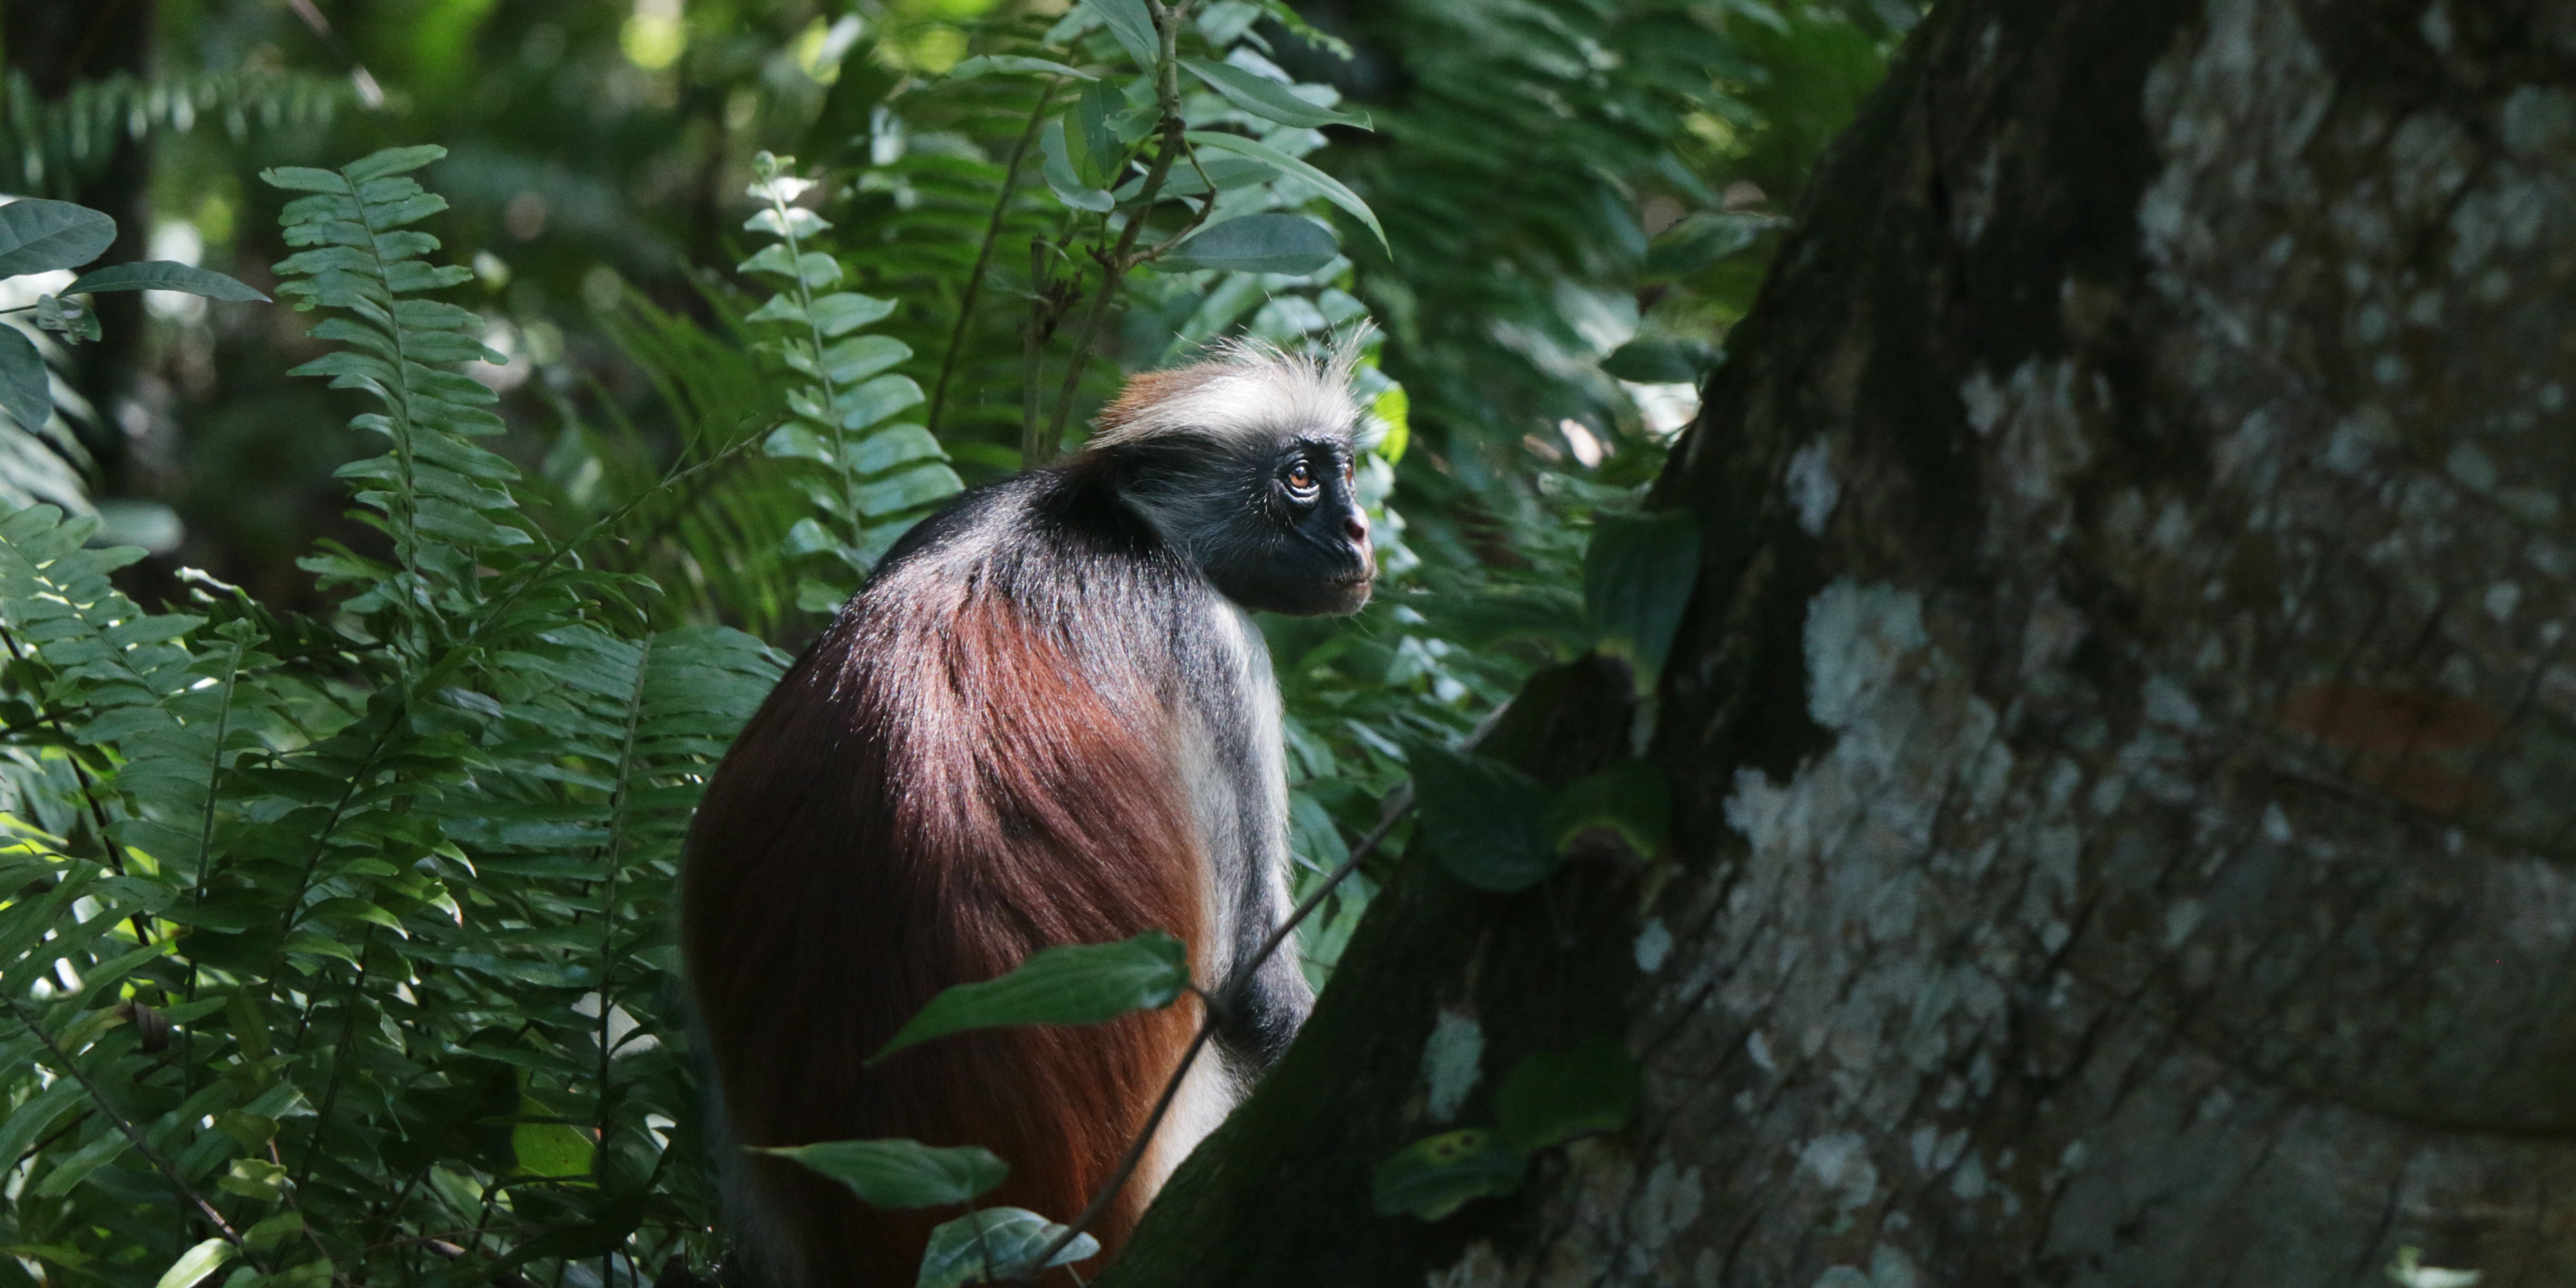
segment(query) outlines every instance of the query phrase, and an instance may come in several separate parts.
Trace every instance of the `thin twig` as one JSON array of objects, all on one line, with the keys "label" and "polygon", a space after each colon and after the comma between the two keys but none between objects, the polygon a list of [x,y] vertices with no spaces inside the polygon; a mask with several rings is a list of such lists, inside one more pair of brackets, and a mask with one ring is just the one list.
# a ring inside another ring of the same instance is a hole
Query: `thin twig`
[{"label": "thin twig", "polygon": [[1009,155],[1001,187],[981,245],[960,298],[957,315],[938,374],[926,418],[926,428],[935,438],[939,429],[947,394],[995,246],[1001,235],[1026,152],[1039,133],[1054,93],[1060,86],[1060,80],[1047,80],[1025,127]]},{"label": "thin twig", "polygon": [[1103,279],[1077,335],[1043,447],[1051,454],[1053,445],[1061,442],[1087,360],[1123,276],[1136,261],[1134,250],[1161,189],[1177,159],[1187,152],[1186,127],[1179,110],[1177,39],[1191,0],[1166,5],[1147,0],[1162,41],[1156,71],[1158,97],[1161,108],[1161,144],[1117,245],[1102,259]]},{"label": "thin twig", "polygon": [[144,1139],[140,1132],[120,1113],[48,1031],[12,997],[0,996],[0,1004],[5,1004],[11,1015],[34,1034],[70,1077],[74,1078],[106,1117],[125,1136],[133,1147],[162,1174],[180,1197],[193,1205],[228,1241],[265,1274],[270,1269],[263,1259],[250,1252],[239,1231],[196,1191]]}]

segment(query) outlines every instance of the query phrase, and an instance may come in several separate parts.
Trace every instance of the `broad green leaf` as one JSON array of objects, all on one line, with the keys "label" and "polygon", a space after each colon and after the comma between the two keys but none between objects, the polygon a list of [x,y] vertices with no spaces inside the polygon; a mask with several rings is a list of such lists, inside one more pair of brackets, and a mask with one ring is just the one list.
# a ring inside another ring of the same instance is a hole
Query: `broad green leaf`
[{"label": "broad green leaf", "polygon": [[259,174],[264,183],[285,190],[324,194],[345,194],[349,189],[347,182],[335,171],[308,167],[287,166],[264,169]]},{"label": "broad green leaf", "polygon": [[[1253,186],[1276,179],[1280,171],[1264,163],[1237,156],[1208,156],[1182,159],[1168,174],[1159,194],[1168,197],[1201,195],[1212,189],[1222,192]],[[1117,189],[1116,195],[1122,201],[1134,198],[1141,190],[1144,178],[1140,175],[1129,179]]]},{"label": "broad green leaf", "polygon": [[1078,1234],[1042,1266],[1030,1264],[1067,1229],[1027,1209],[999,1207],[970,1214],[935,1227],[926,1246],[915,1288],[953,1288],[976,1283],[1005,1283],[1032,1277],[1028,1272],[1081,1262],[1099,1252],[1099,1241],[1089,1234]]},{"label": "broad green leaf", "polygon": [[878,334],[851,337],[831,344],[824,352],[824,368],[830,379],[839,384],[850,385],[869,379],[911,358],[913,353],[909,346],[894,337]]},{"label": "broad green leaf", "polygon": [[303,1232],[305,1225],[303,1214],[299,1210],[289,1209],[274,1214],[257,1222],[242,1232],[244,1244],[253,1251],[264,1251],[279,1244],[292,1236]]},{"label": "broad green leaf", "polygon": [[1160,38],[1144,0],[1081,0],[1083,7],[1098,14],[1121,47],[1141,70],[1151,71],[1159,64]]},{"label": "broad green leaf", "polygon": [[591,1170],[596,1147],[589,1134],[566,1123],[519,1123],[511,1131],[512,1152],[520,1168],[529,1175],[556,1178],[587,1176]]},{"label": "broad green leaf", "polygon": [[1719,350],[1703,341],[1675,338],[1640,338],[1621,345],[1601,362],[1602,371],[1619,379],[1641,383],[1699,383],[1719,361]]},{"label": "broad green leaf", "polygon": [[342,172],[351,180],[361,183],[407,173],[444,158],[448,154],[444,145],[424,144],[382,149],[343,167]]},{"label": "broad green leaf", "polygon": [[234,1254],[234,1247],[228,1239],[218,1237],[204,1240],[188,1249],[156,1280],[155,1288],[191,1288],[218,1268]]},{"label": "broad green leaf", "polygon": [[1080,178],[1070,156],[1066,124],[1061,116],[1049,120],[1042,129],[1040,139],[1042,158],[1041,173],[1052,192],[1070,208],[1104,214],[1114,207],[1115,199],[1108,191],[1091,187]]},{"label": "broad green leaf", "polygon": [[62,291],[65,295],[114,290],[164,290],[181,292],[221,300],[269,303],[269,297],[220,272],[171,261],[144,261],[114,265],[82,275]]},{"label": "broad green leaf", "polygon": [[57,1155],[54,1169],[32,1188],[38,1197],[57,1198],[70,1193],[95,1171],[121,1154],[129,1147],[129,1140],[120,1132],[110,1129],[96,1136],[88,1143],[66,1155]]},{"label": "broad green leaf", "polygon": [[884,319],[895,309],[895,301],[849,292],[835,292],[815,299],[811,311],[812,322],[826,338],[834,338]]},{"label": "broad green leaf", "polygon": [[12,1108],[8,1115],[0,1118],[0,1157],[16,1159],[63,1113],[85,1102],[85,1093],[77,1081],[67,1078],[56,1078],[52,1083]]},{"label": "broad green leaf", "polygon": [[743,227],[745,231],[761,232],[774,237],[802,239],[815,236],[835,225],[814,211],[803,207],[788,206],[782,214],[779,208],[772,206],[760,209],[747,219]]},{"label": "broad green leaf", "polygon": [[76,267],[103,255],[115,238],[116,222],[107,215],[72,203],[35,198],[22,198],[0,207],[0,277]]},{"label": "broad green leaf", "polygon": [[216,1184],[224,1192],[260,1201],[274,1201],[283,1197],[290,1182],[287,1169],[280,1164],[264,1159],[242,1157],[233,1159],[227,1173],[217,1179]]},{"label": "broad green leaf", "polygon": [[768,301],[745,316],[746,322],[785,322],[799,324],[807,324],[809,320],[806,310],[793,294],[781,293],[771,297]]},{"label": "broad green leaf", "polygon": [[1008,1176],[1008,1164],[990,1151],[978,1146],[932,1147],[907,1139],[826,1142],[796,1147],[751,1147],[753,1152],[785,1157],[845,1184],[867,1202],[881,1208],[923,1208],[965,1204],[994,1188]]},{"label": "broad green leaf", "polygon": [[1302,128],[1314,128],[1331,123],[1369,130],[1374,128],[1366,113],[1343,112],[1317,105],[1293,94],[1286,86],[1236,66],[1197,59],[1183,59],[1181,64],[1238,108],[1269,120]]},{"label": "broad green leaf", "polygon": [[1556,794],[1548,836],[1561,850],[1587,829],[1604,828],[1614,831],[1640,856],[1659,856],[1669,845],[1670,790],[1662,768],[1646,760],[1629,760],[1578,780]]},{"label": "broad green leaf", "polygon": [[1495,1104],[1503,1140],[1525,1154],[1578,1135],[1619,1130],[1633,1117],[1641,1092],[1641,1076],[1637,1063],[1624,1046],[1613,1039],[1593,1039],[1565,1052],[1536,1052],[1519,1060],[1496,1091]]},{"label": "broad green leaf", "polygon": [[1663,280],[1684,277],[1752,245],[1764,231],[1786,222],[1777,217],[1733,212],[1703,212],[1689,216],[1656,236],[1648,246],[1646,274]]},{"label": "broad green leaf", "polygon": [[1062,63],[1040,58],[1014,55],[977,55],[962,60],[947,73],[948,81],[959,81],[987,75],[1009,73],[1063,75],[1086,81],[1096,81],[1096,75]]},{"label": "broad green leaf", "polygon": [[1212,131],[1190,131],[1186,137],[1191,144],[1233,153],[1263,162],[1316,188],[1325,198],[1360,220],[1391,253],[1385,234],[1376,216],[1360,198],[1346,186],[1309,164],[1265,143],[1244,136]]},{"label": "broad green leaf", "polygon": [[37,321],[40,329],[62,335],[66,343],[99,340],[102,336],[102,331],[94,311],[85,307],[81,303],[46,293],[38,298]]},{"label": "broad green leaf", "polygon": [[1630,661],[1641,693],[1647,691],[1660,673],[1695,583],[1701,555],[1697,522],[1685,511],[1644,514],[1601,513],[1584,558],[1584,599],[1605,651]]},{"label": "broad green leaf", "polygon": [[854,430],[866,429],[904,411],[923,403],[926,399],[918,384],[909,377],[900,375],[881,375],[841,394],[836,407],[840,415],[843,428]]},{"label": "broad green leaf", "polygon": [[843,273],[838,261],[819,250],[793,254],[784,242],[770,244],[737,265],[737,272],[760,273],[799,282],[809,289],[827,289],[839,283]]},{"label": "broad green leaf", "polygon": [[1133,1011],[1161,1009],[1175,1001],[1191,982],[1186,948],[1179,940],[1161,931],[1147,931],[1130,939],[1106,944],[1060,946],[1035,952],[1015,970],[997,979],[951,987],[938,994],[866,1063],[874,1064],[909,1046],[958,1032],[984,1028],[1039,1024],[1086,1025],[1103,1023]]},{"label": "broad green leaf", "polygon": [[1543,787],[1523,772],[1487,758],[1420,744],[1408,756],[1417,797],[1421,831],[1445,868],[1465,883],[1488,892],[1509,893],[1533,886],[1552,873],[1561,858],[1547,833],[1549,796]]},{"label": "broad green leaf", "polygon": [[848,457],[851,468],[862,476],[876,475],[900,466],[924,460],[945,460],[945,455],[934,438],[921,426],[907,423],[885,426],[851,446]]},{"label": "broad green leaf", "polygon": [[0,408],[5,408],[21,427],[32,433],[41,432],[53,410],[46,366],[34,343],[16,328],[0,323]]},{"label": "broad green leaf", "polygon": [[1524,1156],[1505,1145],[1488,1129],[1468,1129],[1430,1137],[1406,1147],[1380,1165],[1373,1176],[1372,1205],[1380,1215],[1410,1214],[1425,1220],[1440,1220],[1475,1198],[1512,1192],[1520,1183],[1526,1164]]},{"label": "broad green leaf", "polygon": [[1107,82],[1096,82],[1085,87],[1066,117],[1067,154],[1074,172],[1087,186],[1104,189],[1115,186],[1125,149],[1109,120],[1126,109],[1126,98],[1117,86]]},{"label": "broad green leaf", "polygon": [[893,515],[947,498],[963,489],[962,481],[946,464],[932,464],[855,488],[851,503],[864,515],[872,519]]},{"label": "broad green leaf", "polygon": [[1319,271],[1339,256],[1339,245],[1329,230],[1312,218],[1286,213],[1258,213],[1236,217],[1206,227],[1155,261],[1157,266],[1172,272],[1202,269],[1302,275]]}]

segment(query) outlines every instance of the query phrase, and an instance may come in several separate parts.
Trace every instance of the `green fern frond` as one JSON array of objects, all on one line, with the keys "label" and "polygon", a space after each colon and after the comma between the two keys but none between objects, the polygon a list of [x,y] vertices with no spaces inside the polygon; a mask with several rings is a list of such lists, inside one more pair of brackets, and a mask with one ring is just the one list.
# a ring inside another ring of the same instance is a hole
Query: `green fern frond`
[{"label": "green fern frond", "polygon": [[446,367],[464,361],[504,362],[478,339],[482,319],[459,306],[413,297],[466,282],[470,269],[423,262],[440,241],[408,226],[447,209],[446,201],[403,176],[444,156],[445,149],[433,145],[384,150],[335,171],[286,166],[262,172],[270,185],[311,194],[288,203],[281,217],[289,245],[314,247],[279,262],[280,294],[296,298],[299,312],[322,306],[342,313],[315,326],[314,336],[348,345],[289,373],[330,377],[332,387],[361,389],[375,397],[385,410],[354,417],[351,425],[389,438],[390,453],[342,467],[340,476],[370,481],[356,496],[373,514],[352,512],[391,536],[398,568],[339,549],[303,562],[329,586],[364,586],[346,606],[362,614],[390,610],[397,620],[438,622],[470,611],[482,596],[477,570],[491,551],[532,544],[507,487],[519,474],[509,462],[468,440],[503,432],[493,391]]},{"label": "green fern frond", "polygon": [[25,193],[72,199],[82,179],[108,161],[120,143],[193,132],[200,124],[215,123],[237,141],[256,130],[323,127],[358,100],[349,78],[287,72],[202,73],[139,79],[123,72],[76,84],[60,100],[40,100],[24,72],[12,70],[0,95],[0,174],[10,175],[9,186]]}]

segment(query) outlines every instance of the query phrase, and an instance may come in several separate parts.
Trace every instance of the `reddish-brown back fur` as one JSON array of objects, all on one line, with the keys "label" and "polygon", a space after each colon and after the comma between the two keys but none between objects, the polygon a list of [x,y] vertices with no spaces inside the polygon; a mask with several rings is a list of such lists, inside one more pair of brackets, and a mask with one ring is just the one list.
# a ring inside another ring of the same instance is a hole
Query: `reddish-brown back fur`
[{"label": "reddish-brown back fur", "polygon": [[[1022,1206],[1062,1222],[1080,1211],[1113,1168],[1191,1036],[1195,1017],[1185,1005],[1096,1027],[998,1029],[932,1041],[864,1071],[860,1064],[940,988],[1001,975],[1043,946],[1110,941],[1161,928],[1197,944],[1206,912],[1190,814],[1169,756],[1164,698],[1101,660],[1061,616],[1011,599],[985,577],[918,578],[862,596],[791,671],[725,757],[694,823],[683,887],[686,965],[736,1138],[760,1146],[888,1136],[991,1148],[1012,1166],[1009,1180],[980,1204]],[[871,1210],[843,1187],[778,1159],[746,1157],[755,1240],[785,1253],[775,1271],[798,1288],[910,1285],[928,1229],[959,1210],[906,1214]],[[1113,1254],[1143,1205],[1133,1185],[1093,1231]]]}]

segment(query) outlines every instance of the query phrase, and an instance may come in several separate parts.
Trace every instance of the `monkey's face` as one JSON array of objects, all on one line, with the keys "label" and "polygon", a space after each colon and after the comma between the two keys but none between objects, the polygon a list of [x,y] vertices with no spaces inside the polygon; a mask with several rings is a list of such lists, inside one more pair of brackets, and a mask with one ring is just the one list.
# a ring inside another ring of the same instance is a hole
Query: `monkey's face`
[{"label": "monkey's face", "polygon": [[1194,460],[1196,479],[1185,483],[1168,472],[1136,491],[1150,495],[1149,509],[1193,556],[1215,589],[1246,609],[1298,615],[1344,614],[1356,611],[1368,602],[1375,570],[1368,520],[1354,492],[1351,445],[1339,435],[1282,435],[1257,444],[1238,442]]}]

